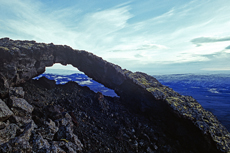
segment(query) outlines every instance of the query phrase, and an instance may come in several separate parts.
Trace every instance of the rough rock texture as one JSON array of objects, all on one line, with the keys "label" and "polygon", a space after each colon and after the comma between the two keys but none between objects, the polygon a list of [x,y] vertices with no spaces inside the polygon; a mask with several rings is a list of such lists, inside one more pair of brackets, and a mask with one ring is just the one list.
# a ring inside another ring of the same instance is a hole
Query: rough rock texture
[{"label": "rough rock texture", "polygon": [[[34,42],[36,41],[14,41],[4,37],[0,42],[0,98],[4,99],[4,98],[10,97],[9,104],[10,107],[10,101],[14,101],[10,95],[14,94],[11,87],[17,86],[44,72],[46,66],[51,66],[55,63],[60,63],[64,65],[71,64],[76,67],[90,77],[97,81],[114,90],[120,96],[122,101],[129,109],[138,113],[142,113],[146,117],[154,121],[159,121],[163,123],[160,126],[165,133],[170,137],[175,139],[181,145],[188,145],[187,150],[193,150],[203,152],[226,152],[230,151],[230,135],[224,126],[220,124],[216,117],[212,113],[205,110],[202,107],[196,100],[188,96],[183,96],[177,93],[170,88],[163,85],[154,78],[146,74],[139,72],[133,73],[127,70],[123,70],[118,66],[103,60],[103,59],[85,51],[75,50],[67,46],[39,43]],[[77,141],[75,136],[69,136],[73,139],[71,144],[67,143],[63,144],[53,142],[52,144],[43,146],[46,148],[52,147],[56,149],[63,148],[68,148],[69,151],[74,148],[80,151],[81,145]],[[99,93],[98,102],[105,113],[109,108],[107,103]],[[23,97],[23,92],[15,92],[17,96]],[[53,83],[43,83],[51,88],[53,87]],[[21,107],[21,113],[23,109],[26,116],[25,107]],[[12,107],[16,116],[22,117],[16,113],[14,108]],[[35,138],[43,139],[38,134]],[[34,148],[41,148],[36,144]],[[28,146],[27,151],[32,149]],[[46,144],[45,139],[43,144]],[[72,143],[77,146],[73,146]]]},{"label": "rough rock texture", "polygon": [[11,139],[15,137],[18,129],[19,129],[18,125],[17,125],[13,123],[9,124],[9,121],[6,125],[3,121],[3,123],[1,123],[0,138],[0,145],[4,143],[9,141]]},{"label": "rough rock texture", "polygon": [[[162,130],[163,123],[161,124],[160,120],[152,120],[145,117],[143,115],[127,109],[123,102],[116,98],[107,97],[97,93],[90,91],[88,87],[82,87],[74,82],[70,82],[64,85],[56,85],[54,88],[50,89],[45,88],[41,83],[42,80],[31,80],[24,84],[23,88],[25,92],[25,99],[30,102],[34,106],[33,119],[38,127],[35,131],[35,133],[40,133],[45,141],[46,139],[52,147],[61,149],[65,151],[69,152],[73,149],[85,152],[156,152],[186,152],[186,150],[194,152],[198,152],[197,148],[188,149],[190,145],[182,145],[177,141]],[[39,137],[35,137],[37,140]]]},{"label": "rough rock texture", "polygon": [[21,98],[24,98],[24,92],[22,87],[10,87],[9,90],[9,96],[13,96]]},{"label": "rough rock texture", "polygon": [[11,109],[14,113],[15,115],[23,117],[28,115],[32,113],[33,109],[33,105],[32,107],[26,100],[22,98],[18,98],[13,96],[10,97],[11,101]]},{"label": "rough rock texture", "polygon": [[4,102],[0,99],[0,121],[3,121],[7,119],[11,116],[13,115],[13,113]]}]

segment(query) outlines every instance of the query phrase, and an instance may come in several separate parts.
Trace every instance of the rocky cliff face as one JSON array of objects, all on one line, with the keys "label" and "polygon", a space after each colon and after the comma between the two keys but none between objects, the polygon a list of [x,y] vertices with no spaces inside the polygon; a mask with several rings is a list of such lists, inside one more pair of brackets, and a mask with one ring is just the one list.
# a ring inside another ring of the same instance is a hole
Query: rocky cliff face
[{"label": "rocky cliff face", "polygon": [[[14,87],[20,86],[27,81],[45,71],[45,67],[51,66],[55,63],[60,63],[64,65],[71,64],[90,77],[97,81],[114,90],[120,97],[120,99],[126,108],[147,118],[152,122],[157,121],[162,123],[158,125],[166,135],[179,143],[184,152],[192,151],[195,152],[226,152],[230,151],[230,135],[224,126],[220,124],[216,117],[212,113],[205,110],[202,107],[196,100],[191,97],[178,94],[170,88],[161,84],[154,78],[146,74],[139,72],[134,73],[106,61],[101,58],[86,51],[75,50],[67,46],[39,43],[32,41],[15,41],[8,38],[4,38],[0,40],[0,98],[3,100],[0,100],[0,119],[3,130],[13,129],[10,136],[5,137],[1,140],[2,144],[8,144],[12,148],[13,142],[19,144],[23,141],[28,142],[27,147],[31,146],[28,139],[41,140],[47,148],[52,146],[57,148],[63,146],[56,142],[49,142],[54,139],[45,139],[47,137],[38,132],[34,135],[30,134],[38,128],[31,117],[34,107],[30,101],[23,99],[24,95],[23,89]],[[76,151],[81,151],[83,146],[77,136],[73,134],[72,129],[71,117],[67,114],[60,123],[59,127],[66,127],[67,123],[71,124],[67,133],[70,133],[68,137]],[[47,120],[44,126],[49,127],[54,135],[57,131],[52,120]],[[17,134],[22,128],[24,131],[19,137]],[[11,120],[13,115],[14,122]]]}]

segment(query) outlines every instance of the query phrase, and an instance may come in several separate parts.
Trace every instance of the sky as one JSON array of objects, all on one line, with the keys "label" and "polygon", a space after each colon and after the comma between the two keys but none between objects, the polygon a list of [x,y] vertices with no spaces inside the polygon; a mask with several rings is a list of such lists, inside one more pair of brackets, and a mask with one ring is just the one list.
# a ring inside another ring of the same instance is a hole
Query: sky
[{"label": "sky", "polygon": [[[141,71],[152,75],[161,74],[196,73],[230,73],[230,0],[173,0],[132,0],[128,1],[120,0],[64,0],[0,0],[0,38],[7,37],[16,40],[34,40],[38,42],[51,43],[64,45],[68,45],[75,49],[84,50],[91,52],[110,62],[120,65],[124,69],[128,69],[132,71]],[[55,67],[59,68],[60,64]]]}]

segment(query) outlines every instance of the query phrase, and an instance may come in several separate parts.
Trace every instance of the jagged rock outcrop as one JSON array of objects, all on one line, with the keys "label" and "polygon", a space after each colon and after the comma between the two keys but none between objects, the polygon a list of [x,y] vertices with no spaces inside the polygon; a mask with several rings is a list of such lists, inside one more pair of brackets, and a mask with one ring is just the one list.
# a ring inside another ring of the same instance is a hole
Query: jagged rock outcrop
[{"label": "jagged rock outcrop", "polygon": [[[11,103],[17,101],[16,105],[20,100],[20,106],[24,106],[26,106],[26,102],[19,98],[14,98],[13,94],[23,97],[24,93],[17,89],[12,90],[12,87],[17,86],[44,72],[46,66],[51,66],[55,63],[60,63],[64,65],[71,64],[90,77],[97,81],[114,90],[120,97],[123,102],[132,110],[142,113],[146,116],[152,118],[152,120],[156,119],[162,122],[162,129],[181,143],[181,145],[185,144],[189,144],[188,150],[192,148],[197,148],[197,150],[204,152],[230,152],[230,134],[211,112],[204,110],[200,104],[194,99],[188,96],[182,96],[171,89],[161,84],[154,78],[146,74],[139,72],[133,73],[118,66],[108,62],[99,57],[92,54],[86,51],[72,49],[68,46],[56,45],[52,44],[37,43],[34,41],[15,41],[8,38],[2,38],[0,42],[0,98],[10,97],[9,104],[15,116],[19,114]],[[19,110],[25,115],[33,109],[28,106],[26,111],[23,107]],[[76,136],[71,137],[76,146],[77,141],[79,144],[75,149],[81,150],[81,143],[76,140],[75,142]],[[36,139],[40,139],[46,144],[45,140],[37,134],[35,135]],[[57,149],[61,144],[57,143],[53,143],[52,146]],[[5,118],[12,116],[12,113],[9,111]],[[64,145],[68,148],[68,145],[74,145],[65,143]],[[47,144],[44,148],[51,148]],[[35,143],[35,147],[41,148]],[[23,123],[26,124],[33,124],[31,123]],[[13,142],[17,140],[10,140]]]}]

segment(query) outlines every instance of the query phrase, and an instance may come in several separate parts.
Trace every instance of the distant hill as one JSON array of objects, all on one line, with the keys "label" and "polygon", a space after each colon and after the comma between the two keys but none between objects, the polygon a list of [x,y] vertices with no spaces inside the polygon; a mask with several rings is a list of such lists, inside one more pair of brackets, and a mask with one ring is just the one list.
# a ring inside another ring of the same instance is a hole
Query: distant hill
[{"label": "distant hill", "polygon": [[215,115],[216,115],[222,124],[226,126],[226,127],[230,132],[230,110],[229,112],[230,104],[230,74],[217,74],[209,75],[189,74],[176,74],[172,75],[155,75],[154,77],[158,79],[161,83],[169,87],[183,95],[189,95],[196,99],[204,108],[210,111]]},{"label": "distant hill", "polygon": [[[117,94],[113,91],[115,90],[110,89],[99,83],[90,78],[86,75],[82,73],[76,73],[68,75],[68,72],[67,75],[61,74],[59,72],[61,71],[52,71],[54,74],[49,73],[45,73],[38,76],[33,79],[37,79],[43,76],[51,80],[55,80],[56,82],[56,84],[64,84],[70,81],[72,81],[76,82],[80,85],[83,86],[87,86],[92,90],[97,93],[98,91],[102,93],[102,94],[106,96],[117,97]],[[67,71],[70,72],[74,72],[72,71]],[[58,74],[56,74],[57,72],[58,72]]]}]

